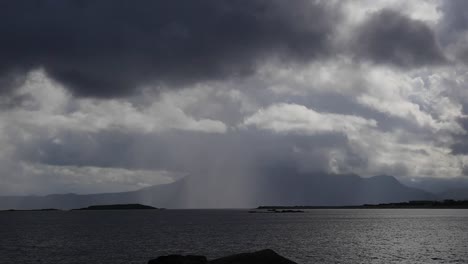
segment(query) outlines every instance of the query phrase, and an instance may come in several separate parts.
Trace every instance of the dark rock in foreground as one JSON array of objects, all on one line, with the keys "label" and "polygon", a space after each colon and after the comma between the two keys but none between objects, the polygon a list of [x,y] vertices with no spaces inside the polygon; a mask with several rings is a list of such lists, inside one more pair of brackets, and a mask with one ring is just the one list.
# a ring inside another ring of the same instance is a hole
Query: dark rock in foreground
[{"label": "dark rock in foreground", "polygon": [[200,256],[186,255],[188,256],[176,255],[162,256],[148,262],[148,264],[297,264],[290,260],[279,255],[271,249],[266,249],[260,251],[249,253],[243,253],[220,258],[209,261],[204,256]]},{"label": "dark rock in foreground", "polygon": [[243,253],[229,256],[213,260],[208,263],[212,264],[296,264],[292,261],[279,255],[270,249],[263,250],[251,253]]},{"label": "dark rock in foreground", "polygon": [[76,209],[72,209],[75,210],[126,210],[145,209],[157,209],[157,208],[150,206],[139,204],[114,204],[110,205],[95,205],[84,208]]}]

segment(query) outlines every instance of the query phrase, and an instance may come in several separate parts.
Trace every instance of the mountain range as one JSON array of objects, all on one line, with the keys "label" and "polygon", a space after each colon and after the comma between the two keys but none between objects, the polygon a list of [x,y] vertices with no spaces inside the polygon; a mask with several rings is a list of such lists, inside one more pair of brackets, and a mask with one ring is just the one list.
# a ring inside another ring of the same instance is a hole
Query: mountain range
[{"label": "mountain range", "polygon": [[321,173],[285,175],[279,171],[271,174],[266,177],[258,177],[245,184],[245,188],[227,183],[218,182],[204,183],[195,177],[187,177],[169,184],[158,185],[144,188],[136,191],[113,193],[89,194],[84,195],[76,194],[55,194],[43,196],[0,196],[0,209],[33,209],[48,208],[69,209],[85,207],[92,205],[140,203],[161,208],[249,208],[261,205],[282,205],[286,206],[301,205],[328,206],[355,205],[402,202],[418,200],[468,199],[468,190],[459,190],[437,194],[430,193],[416,188],[407,187],[399,182],[395,177],[383,175],[366,178],[355,175],[342,175]]}]

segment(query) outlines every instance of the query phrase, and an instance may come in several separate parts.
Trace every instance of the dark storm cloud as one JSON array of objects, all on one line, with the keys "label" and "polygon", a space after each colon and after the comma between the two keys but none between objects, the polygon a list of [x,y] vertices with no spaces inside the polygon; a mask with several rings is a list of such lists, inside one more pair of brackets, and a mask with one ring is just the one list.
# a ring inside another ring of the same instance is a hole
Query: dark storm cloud
[{"label": "dark storm cloud", "polygon": [[339,17],[337,11],[325,1],[236,0],[168,1],[127,1],[121,0],[85,1],[60,1],[44,0],[20,1],[1,1],[0,6],[0,82],[2,91],[13,85],[12,81],[35,67],[43,67],[49,75],[67,86],[77,95],[103,97],[121,96],[131,92],[136,87],[153,82],[175,86],[201,80],[222,79],[231,76],[240,76],[254,72],[258,62],[272,56],[293,61],[308,60],[327,51],[327,42]]},{"label": "dark storm cloud", "polygon": [[[12,88],[17,87],[23,84],[25,80],[26,74],[28,72],[21,70],[21,71],[17,69],[8,69],[6,65],[5,65],[2,70],[2,62],[0,62],[0,96],[3,96],[9,92]],[[1,59],[3,59],[3,57],[0,58]]]},{"label": "dark storm cloud", "polygon": [[386,9],[373,14],[364,23],[358,31],[355,37],[355,46],[357,55],[361,58],[368,59],[375,62],[407,67],[415,67],[427,65],[439,64],[443,63],[445,59],[443,54],[437,43],[434,32],[422,21],[414,20],[403,15],[396,11]]}]

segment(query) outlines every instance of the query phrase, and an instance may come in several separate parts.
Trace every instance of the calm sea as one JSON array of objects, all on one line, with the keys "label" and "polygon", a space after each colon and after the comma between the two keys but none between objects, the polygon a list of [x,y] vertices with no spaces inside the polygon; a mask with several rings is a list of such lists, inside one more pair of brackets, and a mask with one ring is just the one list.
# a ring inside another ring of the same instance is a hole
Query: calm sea
[{"label": "calm sea", "polygon": [[250,214],[245,210],[174,210],[152,211],[84,211],[62,212],[0,212],[0,263],[146,263],[149,259],[166,254],[199,254],[214,258],[230,254],[269,248],[299,263],[468,263],[468,210],[416,210],[406,209],[341,210],[312,210],[302,214]]}]

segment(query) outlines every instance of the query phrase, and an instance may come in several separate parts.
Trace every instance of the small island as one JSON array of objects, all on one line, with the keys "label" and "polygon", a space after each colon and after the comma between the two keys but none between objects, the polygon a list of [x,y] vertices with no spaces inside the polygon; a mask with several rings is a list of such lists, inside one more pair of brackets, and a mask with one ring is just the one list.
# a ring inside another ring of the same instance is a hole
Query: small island
[{"label": "small island", "polygon": [[[303,210],[285,209],[280,209],[282,210],[276,209],[269,209],[267,210],[251,210],[247,212],[252,213],[304,213],[304,211]],[[260,209],[262,208],[257,208]]]},{"label": "small island", "polygon": [[112,204],[110,205],[93,205],[88,207],[76,209],[72,209],[72,211],[79,210],[155,210],[159,209],[151,206],[139,204]]}]

